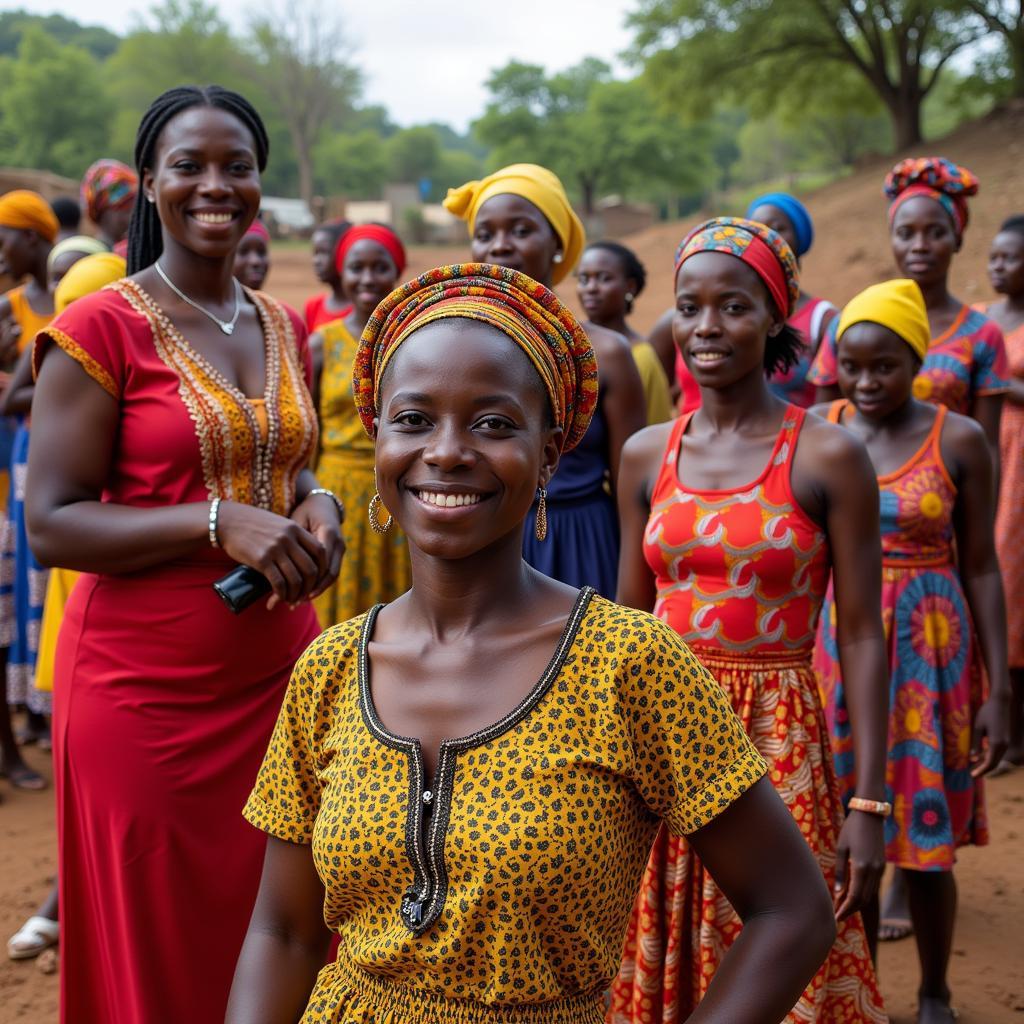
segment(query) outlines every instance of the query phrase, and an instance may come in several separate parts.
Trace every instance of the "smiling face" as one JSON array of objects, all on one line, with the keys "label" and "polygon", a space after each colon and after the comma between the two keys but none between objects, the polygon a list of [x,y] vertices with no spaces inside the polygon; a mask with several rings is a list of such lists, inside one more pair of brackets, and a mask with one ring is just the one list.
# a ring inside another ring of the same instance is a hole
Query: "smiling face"
[{"label": "smiling face", "polygon": [[586,250],[579,264],[577,279],[577,291],[580,302],[589,319],[600,325],[614,320],[628,313],[626,293],[635,293],[638,289],[637,282],[627,277],[621,260],[613,253],[606,249],[595,247]]},{"label": "smiling face", "polygon": [[335,262],[335,252],[337,244],[337,240],[332,232],[322,229],[313,232],[311,239],[312,255],[312,262],[314,273],[319,281],[332,287],[338,283],[339,277]]},{"label": "smiling face", "polygon": [[154,165],[143,173],[143,186],[146,196],[155,201],[162,227],[165,251],[177,247],[206,259],[222,259],[232,255],[259,210],[261,191],[255,144],[250,131],[233,115],[216,107],[196,106],[187,109],[165,124],[155,148]]},{"label": "smiling face", "polygon": [[998,293],[1014,297],[1024,295],[1024,234],[1016,231],[1002,231],[994,238],[990,250],[988,264],[988,274],[993,289]]},{"label": "smiling face", "polygon": [[901,274],[916,281],[922,287],[945,283],[953,256],[959,249],[960,243],[949,215],[937,200],[924,196],[917,196],[903,202],[897,210],[892,223],[890,235],[893,255]]},{"label": "smiling face", "polygon": [[850,400],[866,419],[883,420],[904,405],[912,396],[913,381],[920,367],[920,363],[913,351],[900,337],[888,328],[872,322],[860,322],[849,327],[839,339],[837,381],[843,396]]},{"label": "smiling face", "polygon": [[367,319],[381,300],[393,290],[398,277],[398,272],[393,259],[386,249],[379,243],[370,239],[362,239],[351,246],[345,255],[341,276],[342,290],[347,299],[352,302],[355,313],[362,319]]},{"label": "smiling face", "polygon": [[554,257],[562,251],[561,243],[545,216],[534,204],[517,195],[504,194],[494,196],[484,202],[477,214],[471,244],[472,259],[476,262],[488,263],[520,271],[546,286],[550,286]]},{"label": "smiling face", "polygon": [[687,367],[699,385],[713,389],[728,387],[752,373],[764,376],[766,338],[778,334],[784,325],[773,309],[766,287],[755,271],[736,257],[721,252],[701,252],[685,260],[679,270],[676,281],[676,309],[672,325],[673,337],[682,354]]},{"label": "smiling face", "polygon": [[262,289],[269,271],[270,264],[269,249],[266,240],[260,235],[246,234],[235,253],[234,276],[244,285],[254,290]]},{"label": "smiling face", "polygon": [[551,426],[551,412],[541,379],[525,354],[511,340],[493,327],[473,321],[449,319],[424,326],[403,343],[385,372],[376,435],[377,487],[384,504],[404,530],[411,545],[428,555],[448,559],[467,558],[508,537],[521,544],[522,526],[538,487],[547,485],[557,463],[561,433]]}]

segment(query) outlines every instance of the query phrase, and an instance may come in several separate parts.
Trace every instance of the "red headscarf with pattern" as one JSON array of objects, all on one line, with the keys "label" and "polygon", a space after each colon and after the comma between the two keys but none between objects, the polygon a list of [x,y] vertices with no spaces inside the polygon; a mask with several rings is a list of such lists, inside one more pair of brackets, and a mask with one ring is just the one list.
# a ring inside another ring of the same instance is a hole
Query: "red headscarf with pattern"
[{"label": "red headscarf with pattern", "polygon": [[891,201],[889,209],[889,221],[891,225],[900,206],[909,199],[921,196],[933,199],[940,204],[952,220],[957,237],[961,237],[968,222],[967,198],[977,194],[979,187],[978,178],[968,170],[943,157],[920,157],[906,159],[894,166],[885,179],[884,192]]}]

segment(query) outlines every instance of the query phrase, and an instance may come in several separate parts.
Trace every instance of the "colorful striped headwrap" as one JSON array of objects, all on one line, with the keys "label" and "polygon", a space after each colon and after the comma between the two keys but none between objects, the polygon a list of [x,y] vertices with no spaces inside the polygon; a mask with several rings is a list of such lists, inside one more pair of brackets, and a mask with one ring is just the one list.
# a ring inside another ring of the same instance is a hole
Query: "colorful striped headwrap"
[{"label": "colorful striped headwrap", "polygon": [[675,271],[677,276],[681,265],[692,256],[702,252],[720,252],[736,257],[752,267],[765,284],[780,314],[784,319],[790,316],[798,301],[800,293],[797,262],[791,248],[778,233],[760,223],[740,218],[720,217],[708,221],[693,229],[684,239],[677,250],[675,261]]},{"label": "colorful striped headwrap", "polygon": [[96,224],[104,212],[110,209],[117,209],[130,205],[134,202],[138,187],[138,177],[135,171],[123,163],[113,159],[102,159],[92,164],[85,173],[81,185],[81,201],[92,221]]},{"label": "colorful striped headwrap", "polygon": [[398,348],[420,327],[445,319],[467,319],[494,326],[522,349],[542,379],[552,407],[555,425],[563,430],[562,452],[574,448],[586,431],[598,399],[597,363],[590,341],[575,317],[550,290],[519,271],[487,264],[469,263],[436,268],[399,287],[378,305],[363,331],[354,365],[353,386],[356,407],[366,432],[372,436],[373,422],[379,407],[380,385],[386,369]]},{"label": "colorful striped headwrap", "polygon": [[891,225],[900,206],[906,201],[917,196],[923,196],[936,200],[951,218],[957,237],[961,237],[968,222],[967,197],[977,194],[979,187],[978,178],[968,170],[943,157],[906,158],[893,167],[886,177],[884,185],[884,193],[891,201],[889,208],[889,221]]}]

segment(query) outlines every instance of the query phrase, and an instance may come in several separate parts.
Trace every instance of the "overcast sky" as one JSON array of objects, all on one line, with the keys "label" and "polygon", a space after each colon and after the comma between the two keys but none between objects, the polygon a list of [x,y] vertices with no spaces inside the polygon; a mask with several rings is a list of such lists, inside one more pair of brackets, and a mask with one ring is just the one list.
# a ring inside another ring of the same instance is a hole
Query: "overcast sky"
[{"label": "overcast sky", "polygon": [[[450,0],[446,3],[415,3],[411,0],[336,0],[336,8],[350,28],[355,62],[365,71],[365,101],[385,105],[394,121],[402,125],[442,120],[461,130],[482,111],[485,100],[484,83],[490,71],[513,58],[559,70],[592,55],[613,62],[630,41],[624,26],[625,14],[638,5],[632,0],[517,0],[516,4],[500,5],[484,0]],[[5,8],[21,7],[34,13],[60,13],[84,23],[104,25],[121,35],[153,5],[143,0],[108,0],[90,5],[78,0],[2,0]],[[216,5],[233,28],[244,29],[248,13],[263,6],[247,0],[221,0]]]}]

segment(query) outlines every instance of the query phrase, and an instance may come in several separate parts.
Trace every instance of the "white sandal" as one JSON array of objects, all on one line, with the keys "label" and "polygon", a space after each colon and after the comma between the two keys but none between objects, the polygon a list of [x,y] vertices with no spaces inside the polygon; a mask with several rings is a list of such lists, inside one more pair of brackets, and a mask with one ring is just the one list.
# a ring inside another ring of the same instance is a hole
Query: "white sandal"
[{"label": "white sandal", "polygon": [[19,931],[8,940],[7,947],[8,956],[12,960],[22,960],[34,958],[47,949],[57,945],[59,940],[59,922],[40,916],[32,916],[24,923]]}]

